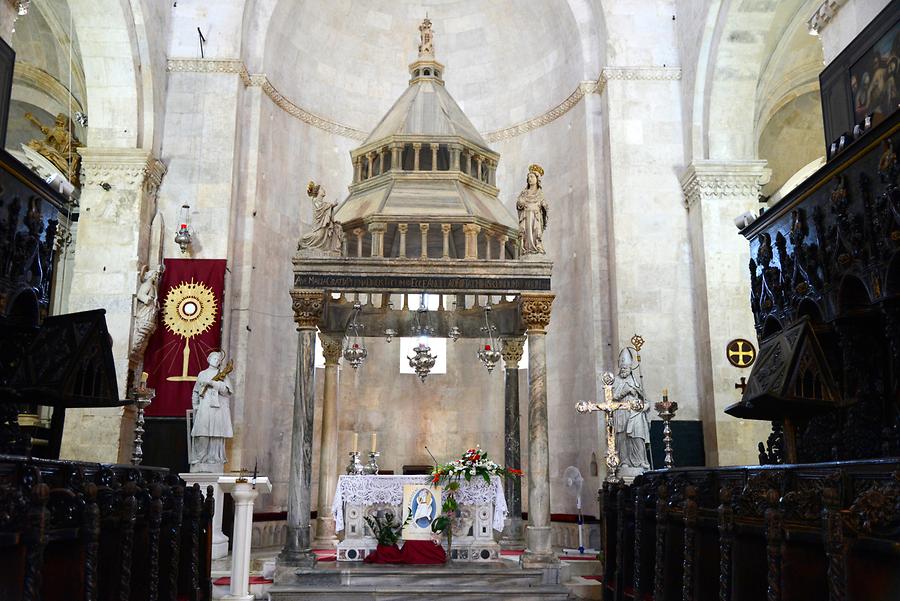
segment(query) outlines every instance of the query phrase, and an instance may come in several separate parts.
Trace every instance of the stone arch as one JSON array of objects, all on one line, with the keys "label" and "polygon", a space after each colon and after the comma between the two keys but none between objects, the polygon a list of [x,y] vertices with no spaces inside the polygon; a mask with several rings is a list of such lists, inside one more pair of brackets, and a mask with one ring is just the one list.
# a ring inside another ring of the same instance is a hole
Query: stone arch
[{"label": "stone arch", "polygon": [[86,104],[89,117],[89,125],[85,142],[88,146],[112,148],[133,148],[142,146],[145,138],[144,91],[139,82],[142,63],[137,46],[137,34],[132,5],[140,3],[123,0],[72,0],[69,4],[74,28],[80,42],[87,92]]},{"label": "stone arch", "polygon": [[805,298],[799,302],[796,313],[798,318],[807,317],[814,323],[823,323],[823,314],[818,304],[810,298]]},{"label": "stone arch", "polygon": [[780,320],[776,317],[771,315],[765,319],[760,339],[764,340],[782,331],[783,330],[783,326]]},{"label": "stone arch", "polygon": [[[756,159],[759,118],[761,111],[772,111],[759,99],[771,93],[759,86],[765,80],[772,58],[790,57],[790,42],[802,26],[803,16],[813,10],[814,0],[788,0],[752,3],[723,1],[710,4],[697,64],[696,87],[693,100],[701,106],[702,117],[695,112],[692,122],[693,158],[710,158],[724,160]],[[777,97],[781,100],[795,88],[807,85],[812,68],[808,66],[798,74],[791,74],[786,80],[789,89]]]}]

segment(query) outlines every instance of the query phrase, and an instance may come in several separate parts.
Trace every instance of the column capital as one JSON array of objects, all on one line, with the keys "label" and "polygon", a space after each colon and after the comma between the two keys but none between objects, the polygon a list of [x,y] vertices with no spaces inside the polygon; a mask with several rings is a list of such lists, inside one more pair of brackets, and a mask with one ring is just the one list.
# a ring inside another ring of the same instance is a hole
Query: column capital
[{"label": "column capital", "polygon": [[290,292],[292,299],[292,307],[295,321],[298,325],[298,330],[311,329],[316,329],[319,320],[322,314],[324,305],[323,292],[319,290],[307,290],[295,289]]},{"label": "column capital", "polygon": [[367,228],[370,233],[385,232],[387,228],[387,224],[383,222],[372,222],[367,224]]},{"label": "column capital", "polygon": [[320,332],[319,336],[322,346],[322,352],[326,366],[338,364],[341,356],[343,345],[343,336],[336,334],[328,334]]},{"label": "column capital", "polygon": [[476,235],[480,232],[482,228],[478,225],[473,223],[467,223],[463,225],[463,229],[466,234],[476,234]]},{"label": "column capital", "polygon": [[726,161],[702,160],[692,162],[683,173],[680,180],[684,197],[684,205],[689,209],[699,201],[707,198],[738,197],[757,199],[762,186],[766,184],[771,176],[771,170],[767,168],[767,162],[763,160],[742,160]]},{"label": "column capital", "polygon": [[408,230],[408,224],[406,223],[398,223],[397,226],[398,231],[402,233],[406,233]]},{"label": "column capital", "polygon": [[507,369],[516,369],[522,357],[524,350],[525,336],[516,336],[518,337],[502,338],[502,349],[501,354]]},{"label": "column capital", "polygon": [[422,148],[422,143],[418,142],[411,143],[414,150],[418,150]]},{"label": "column capital", "polygon": [[441,229],[443,233],[448,233],[450,232],[452,228],[452,224],[447,223],[443,223],[442,225],[441,223]]},{"label": "column capital", "polygon": [[521,312],[522,318],[528,332],[545,333],[550,321],[551,313],[551,308],[555,295],[551,293],[540,293],[538,294],[526,293],[521,294]]},{"label": "column capital", "polygon": [[832,20],[841,7],[847,3],[847,0],[824,0],[818,7],[807,22],[808,30],[811,35],[819,35],[824,27]]},{"label": "column capital", "polygon": [[420,223],[419,226],[420,231],[423,233],[427,232],[429,229],[429,223]]},{"label": "column capital", "polygon": [[76,149],[82,158],[85,186],[107,184],[114,187],[121,186],[132,188],[142,186],[148,194],[154,194],[159,187],[167,167],[150,152],[142,149],[126,148],[102,148],[83,147]]}]

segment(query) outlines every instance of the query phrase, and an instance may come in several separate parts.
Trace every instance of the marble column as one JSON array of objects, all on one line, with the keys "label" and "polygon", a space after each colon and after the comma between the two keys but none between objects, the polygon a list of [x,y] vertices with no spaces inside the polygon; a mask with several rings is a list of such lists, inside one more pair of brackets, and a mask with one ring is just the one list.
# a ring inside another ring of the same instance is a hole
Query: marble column
[{"label": "marble column", "polygon": [[313,547],[317,549],[329,549],[335,547],[338,539],[335,535],[335,523],[331,511],[333,497],[337,482],[338,468],[338,432],[337,409],[338,387],[338,367],[342,349],[342,336],[335,334],[325,334],[319,333],[325,362],[319,469],[316,536]]},{"label": "marble column", "polygon": [[[505,364],[505,394],[504,463],[507,468],[521,469],[519,378],[518,367],[523,353],[525,337],[503,338],[502,356]],[[499,543],[503,549],[525,549],[521,496],[521,479],[507,478],[504,481],[504,490],[509,514]]]},{"label": "marble column", "polygon": [[549,459],[548,430],[546,356],[545,337],[551,314],[551,307],[554,295],[550,293],[522,293],[521,298],[521,315],[526,326],[529,348],[529,472],[526,477],[528,481],[529,521],[526,530],[526,549],[521,558],[523,567],[551,567],[559,563],[551,547]]},{"label": "marble column", "polygon": [[294,318],[298,326],[298,345],[294,395],[287,517],[287,541],[277,560],[279,565],[311,567],[315,565],[316,559],[310,544],[310,535],[312,444],[315,397],[314,375],[315,371],[314,347],[318,321],[323,311],[323,294],[320,290],[291,290]]}]

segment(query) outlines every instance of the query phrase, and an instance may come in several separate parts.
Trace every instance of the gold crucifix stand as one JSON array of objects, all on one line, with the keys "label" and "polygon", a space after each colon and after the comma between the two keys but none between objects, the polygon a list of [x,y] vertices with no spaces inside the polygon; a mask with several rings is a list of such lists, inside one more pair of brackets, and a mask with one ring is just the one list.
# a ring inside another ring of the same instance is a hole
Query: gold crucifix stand
[{"label": "gold crucifix stand", "polygon": [[607,473],[605,481],[610,482],[620,482],[621,480],[618,476],[618,469],[620,465],[620,459],[616,446],[615,433],[612,418],[614,412],[623,409],[630,409],[634,411],[641,411],[644,407],[640,401],[624,402],[614,402],[612,386],[614,379],[612,373],[606,372],[602,377],[604,392],[604,402],[599,404],[594,402],[581,401],[576,404],[576,410],[580,413],[588,413],[601,410],[605,415],[606,436],[607,442],[606,457]]}]

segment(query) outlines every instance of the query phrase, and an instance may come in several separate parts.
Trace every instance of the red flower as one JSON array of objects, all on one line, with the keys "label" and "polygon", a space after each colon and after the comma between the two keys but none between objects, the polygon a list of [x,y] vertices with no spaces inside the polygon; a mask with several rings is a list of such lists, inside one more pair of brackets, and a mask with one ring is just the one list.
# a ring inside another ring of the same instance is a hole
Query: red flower
[{"label": "red flower", "polygon": [[506,469],[510,475],[519,476],[523,475],[523,471],[518,469],[510,468]]},{"label": "red flower", "polygon": [[475,455],[472,459],[476,461],[480,459],[480,455]]},{"label": "red flower", "polygon": [[432,483],[436,483],[438,482],[440,478],[440,474],[439,473],[435,473],[432,479]]}]

